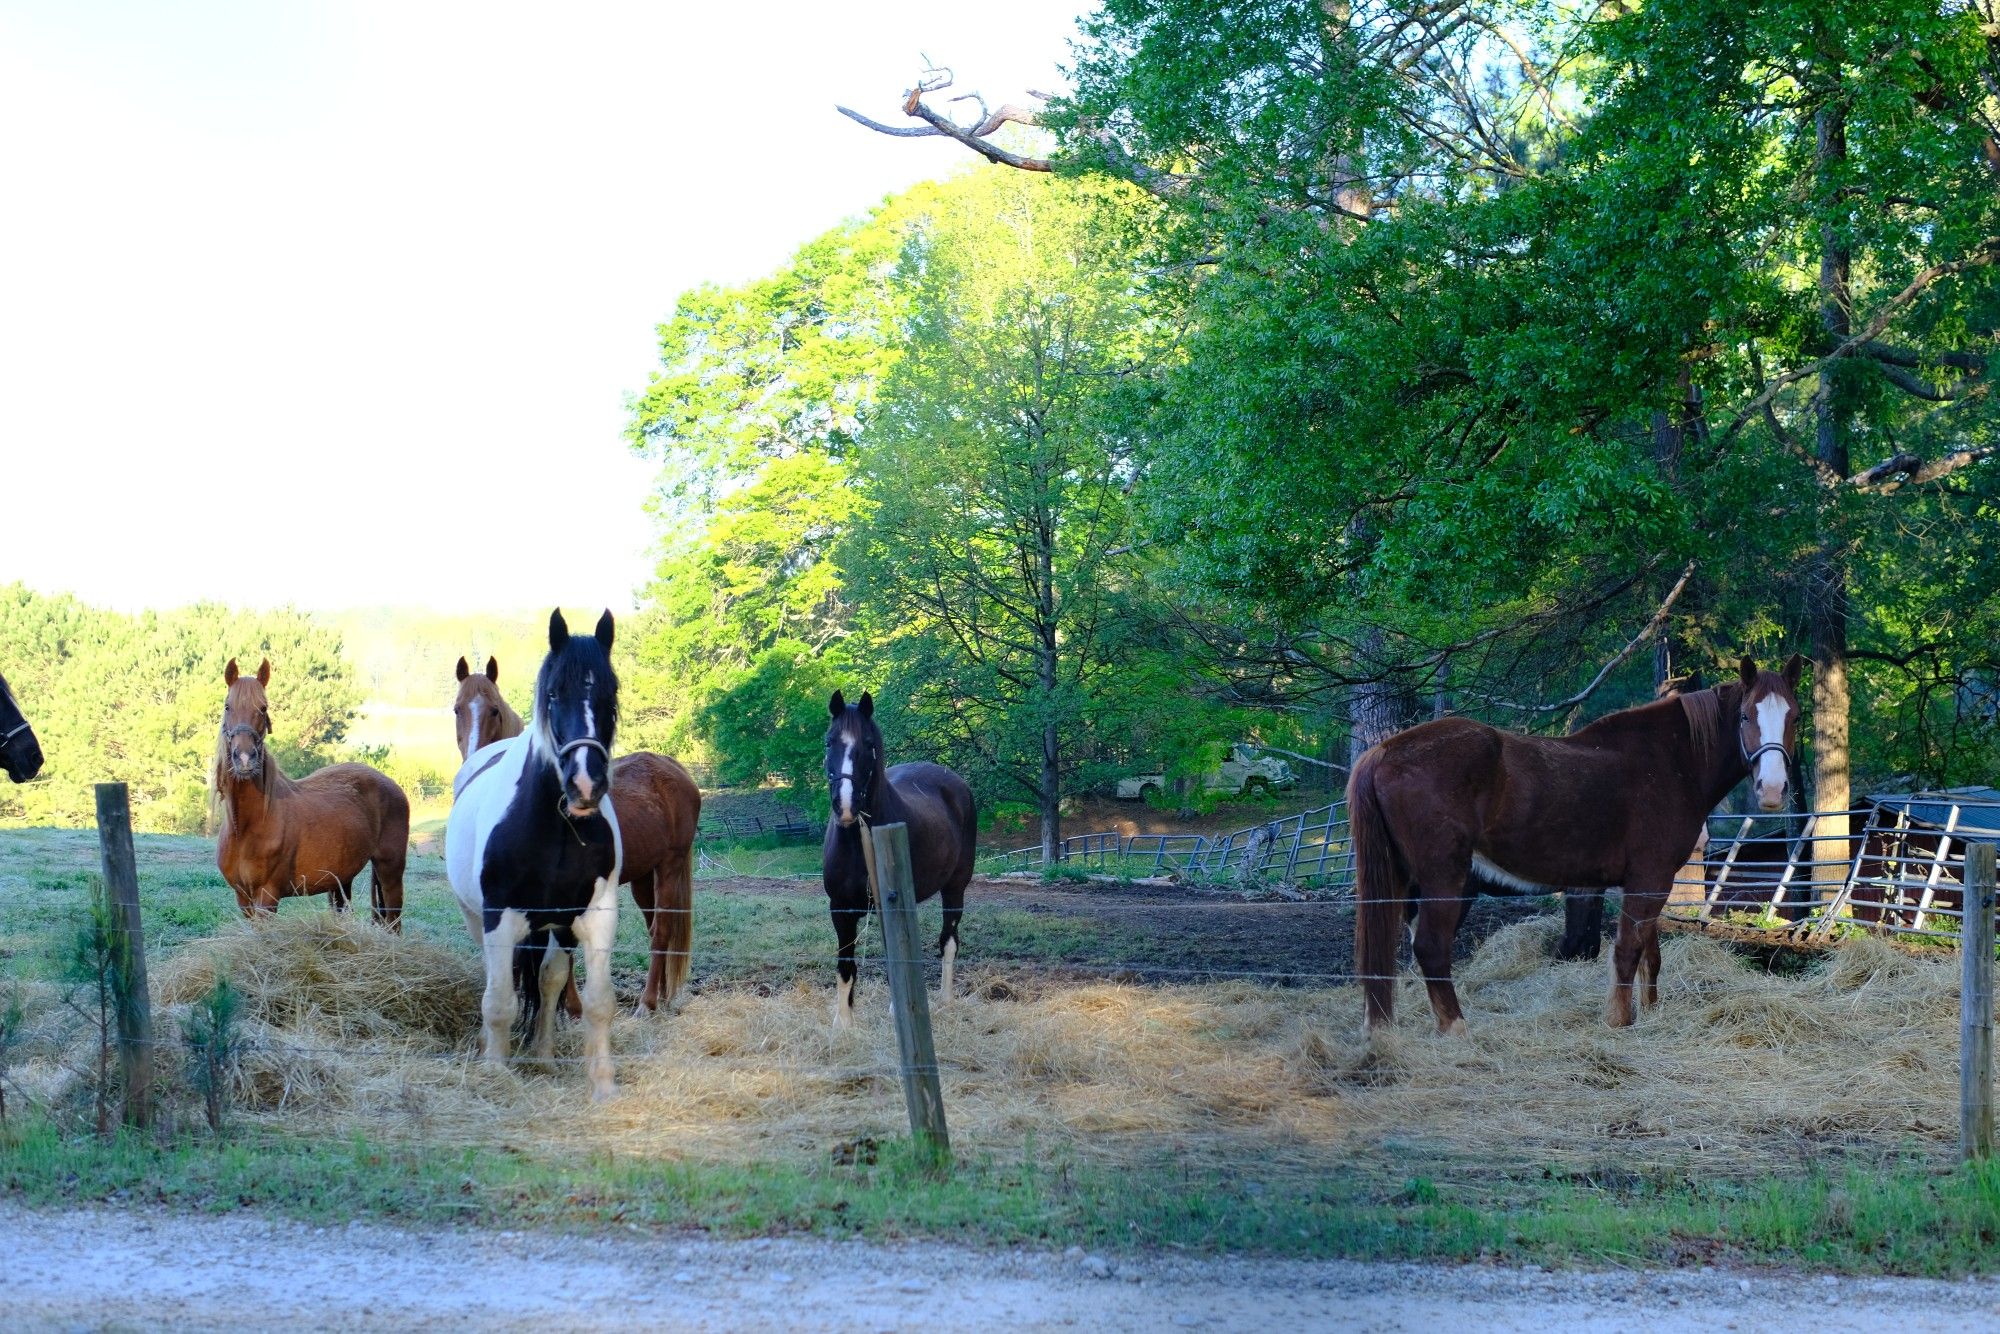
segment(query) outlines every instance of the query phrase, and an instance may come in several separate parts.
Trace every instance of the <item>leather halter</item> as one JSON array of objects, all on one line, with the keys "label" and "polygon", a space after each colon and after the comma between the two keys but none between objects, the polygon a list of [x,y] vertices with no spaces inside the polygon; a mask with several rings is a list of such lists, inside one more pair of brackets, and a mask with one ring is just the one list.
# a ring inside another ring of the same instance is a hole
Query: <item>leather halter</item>
[{"label": "leather halter", "polygon": [[8,731],[4,735],[0,735],[0,746],[10,743],[14,737],[30,729],[30,723],[24,719],[22,723]]},{"label": "leather halter", "polygon": [[1774,751],[1778,753],[1784,761],[1788,783],[1793,758],[1781,740],[1774,742],[1764,742],[1753,750],[1745,746],[1742,734],[1742,727],[1750,720],[1740,715],[1736,730],[1739,752],[1747,771],[1754,775],[1757,760],[1765,753]]},{"label": "leather halter", "polygon": [[555,758],[559,771],[563,762],[576,750],[587,747],[595,749],[603,756],[608,767],[610,763],[609,751],[603,744],[593,737],[583,737],[571,741],[558,748],[555,754]]}]

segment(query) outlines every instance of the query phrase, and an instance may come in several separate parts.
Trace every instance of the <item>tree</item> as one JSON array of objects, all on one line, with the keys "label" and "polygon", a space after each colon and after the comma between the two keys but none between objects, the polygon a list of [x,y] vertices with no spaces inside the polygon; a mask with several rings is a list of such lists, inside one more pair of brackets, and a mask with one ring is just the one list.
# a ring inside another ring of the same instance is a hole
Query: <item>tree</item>
[{"label": "tree", "polygon": [[94,818],[93,783],[124,780],[130,788],[135,828],[188,833],[202,829],[206,815],[206,790],[224,694],[222,672],[229,657],[272,659],[272,751],[287,771],[298,775],[336,759],[360,699],[351,666],[342,659],[340,639],[296,611],[246,612],[210,604],[133,616],[92,608],[67,596],[43,597],[19,585],[0,587],[0,644],[5,646],[9,680],[41,737],[48,762],[39,782],[0,791],[0,810],[13,819],[36,823],[87,825]]},{"label": "tree", "polygon": [[[1394,686],[1456,707],[1554,720],[1582,704],[1633,698],[1630,629],[1654,629],[1660,677],[1680,659],[1806,642],[1815,656],[1812,751],[1818,805],[1848,804],[1855,667],[1886,718],[1867,745],[1886,767],[1937,776],[1961,761],[1967,731],[1991,739],[1990,560],[1983,519],[1993,512],[1987,369],[1996,329],[1992,265],[2000,256],[1999,26],[1992,4],[1702,4],[1572,9],[1537,3],[1357,3],[1293,0],[1220,8],[1183,0],[1109,0],[1087,24],[1072,97],[1015,117],[1053,126],[1061,143],[1045,166],[1122,176],[1167,206],[1155,271],[1194,270],[1186,351],[1146,422],[1141,498],[1181,577],[1252,609],[1208,630],[1219,660],[1271,697]],[[920,86],[905,109],[941,133]]]},{"label": "tree", "polygon": [[873,614],[899,689],[890,693],[919,719],[907,725],[941,752],[1032,797],[1046,856],[1056,853],[1065,786],[1097,749],[1092,736],[1129,710],[1116,671],[1141,650],[1132,566],[1118,559],[1130,545],[1131,409],[1122,400],[1146,392],[1144,375],[1167,335],[1134,275],[1155,211],[1139,192],[1104,180],[1067,181],[983,171],[934,193],[910,227],[899,275],[909,304],[900,358],[887,377],[859,464],[866,513],[843,552],[857,602]]}]

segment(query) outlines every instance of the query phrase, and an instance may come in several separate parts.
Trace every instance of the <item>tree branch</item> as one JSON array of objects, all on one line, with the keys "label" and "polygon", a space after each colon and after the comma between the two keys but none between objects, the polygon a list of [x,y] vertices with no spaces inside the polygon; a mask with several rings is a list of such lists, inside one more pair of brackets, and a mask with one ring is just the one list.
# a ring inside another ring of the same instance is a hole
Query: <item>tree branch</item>
[{"label": "tree branch", "polygon": [[1859,490],[1881,494],[1891,494],[1905,485],[1914,485],[1935,481],[2000,451],[2000,444],[1955,450],[1938,459],[1927,462],[1914,453],[1901,452],[1848,479],[1848,484]]},{"label": "tree branch", "polygon": [[1596,675],[1582,690],[1563,700],[1552,703],[1526,704],[1480,696],[1488,703],[1522,713],[1552,713],[1575,707],[1587,701],[1615,669],[1620,665],[1642,644],[1656,636],[1690,580],[1697,563],[1691,560],[1674,586],[1647,625],[1616,654],[1602,666]]}]

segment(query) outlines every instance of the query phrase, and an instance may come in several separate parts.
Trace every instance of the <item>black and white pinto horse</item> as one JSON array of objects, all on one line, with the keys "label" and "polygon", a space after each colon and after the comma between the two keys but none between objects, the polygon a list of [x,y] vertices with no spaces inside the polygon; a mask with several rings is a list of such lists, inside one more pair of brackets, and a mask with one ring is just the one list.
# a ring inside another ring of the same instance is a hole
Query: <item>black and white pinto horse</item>
[{"label": "black and white pinto horse", "polygon": [[10,780],[17,784],[29,781],[39,773],[45,759],[38,740],[16,701],[4,678],[0,676],[0,759]]},{"label": "black and white pinto horse", "polygon": [[623,850],[610,789],[610,752],[617,724],[617,682],[609,660],[614,620],[606,610],[591,637],[572,637],[559,610],[549,618],[549,653],[539,672],[531,721],[523,734],[476,749],[454,780],[455,798],[445,833],[449,881],[484,956],[483,1055],[488,1062],[506,1063],[518,989],[522,992],[536,1059],[552,1060],[554,1011],[571,974],[573,948],[582,947],[586,1073],[595,1101],[607,1100],[614,1090],[609,1031],[615,1005],[610,966]]},{"label": "black and white pinto horse", "polygon": [[871,904],[863,842],[868,825],[906,824],[917,901],[942,894],[943,922],[939,943],[942,968],[941,1002],[951,996],[964,894],[973,872],[976,838],[976,805],[965,779],[943,766],[919,761],[882,769],[883,740],[873,717],[873,698],[866,691],[852,707],[837,690],[828,705],[833,720],[827,735],[827,773],[833,798],[823,846],[823,879],[838,943],[838,981],[833,1016],[835,1027],[845,1027],[853,1020],[856,938]]}]

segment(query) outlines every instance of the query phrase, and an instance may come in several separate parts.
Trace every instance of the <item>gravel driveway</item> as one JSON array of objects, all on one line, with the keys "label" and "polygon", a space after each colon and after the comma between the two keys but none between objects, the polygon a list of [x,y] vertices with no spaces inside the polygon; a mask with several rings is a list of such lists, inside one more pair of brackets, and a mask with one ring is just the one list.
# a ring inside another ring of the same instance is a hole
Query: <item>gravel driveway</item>
[{"label": "gravel driveway", "polygon": [[1248,1260],[1122,1259],[1072,1252],[992,1251],[943,1244],[800,1240],[727,1241],[648,1235],[578,1237],[536,1233],[398,1229],[371,1225],[318,1228],[246,1215],[204,1216],[96,1209],[42,1212],[0,1202],[0,1329],[305,1329],[578,1329],[773,1330],[838,1327],[864,1334],[880,1330],[1236,1330],[1593,1331],[1809,1328],[1814,1331],[2000,1329],[2000,1283],[1836,1278],[1725,1271],[1548,1273],[1535,1269]]}]

